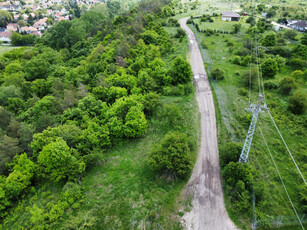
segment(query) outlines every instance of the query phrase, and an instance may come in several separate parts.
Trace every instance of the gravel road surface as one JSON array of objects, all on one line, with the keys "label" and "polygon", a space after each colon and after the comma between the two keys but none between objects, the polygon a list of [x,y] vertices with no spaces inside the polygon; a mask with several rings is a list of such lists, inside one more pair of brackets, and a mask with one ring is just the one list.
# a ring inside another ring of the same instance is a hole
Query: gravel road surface
[{"label": "gravel road surface", "polygon": [[204,230],[227,230],[238,229],[229,218],[225,208],[222,186],[217,141],[217,133],[215,111],[214,103],[212,93],[199,48],[194,34],[190,28],[186,25],[187,17],[180,20],[181,28],[185,30],[189,38],[190,48],[190,63],[192,67],[197,92],[196,95],[201,118],[201,143],[197,160],[190,179],[185,190],[187,196],[192,196],[192,207],[190,212],[185,213],[183,220],[187,229]]}]

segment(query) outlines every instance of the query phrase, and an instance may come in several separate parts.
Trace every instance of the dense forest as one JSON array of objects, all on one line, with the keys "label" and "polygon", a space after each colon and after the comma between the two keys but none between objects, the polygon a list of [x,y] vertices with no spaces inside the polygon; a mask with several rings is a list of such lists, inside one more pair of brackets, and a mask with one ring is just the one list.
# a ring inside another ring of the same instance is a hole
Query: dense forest
[{"label": "dense forest", "polygon": [[[161,96],[188,95],[194,91],[191,82],[192,72],[189,63],[181,56],[172,56],[172,61],[168,58],[175,51],[174,40],[163,27],[172,23],[178,26],[175,20],[169,21],[165,19],[174,14],[169,0],[142,1],[136,8],[123,13],[118,2],[107,2],[107,16],[101,13],[97,8],[86,12],[70,21],[62,21],[56,24],[37,40],[34,47],[24,47],[12,50],[0,57],[0,219],[3,228],[9,228],[7,223],[15,223],[17,211],[28,206],[29,219],[22,221],[25,228],[42,229],[55,225],[68,210],[78,210],[84,199],[83,178],[93,166],[104,163],[109,150],[126,142],[146,136],[149,128],[149,121],[159,105]],[[191,145],[185,133],[167,133],[161,144],[152,151],[152,156],[147,165],[158,174],[173,178],[183,178],[191,172],[192,158],[190,153]],[[45,188],[51,185],[62,188],[58,199],[41,207],[32,202],[39,196],[48,197],[52,196],[51,190]],[[177,107],[170,105],[163,108],[170,118],[170,125],[174,124],[180,113]],[[182,39],[184,35],[180,30],[175,36]]]}]

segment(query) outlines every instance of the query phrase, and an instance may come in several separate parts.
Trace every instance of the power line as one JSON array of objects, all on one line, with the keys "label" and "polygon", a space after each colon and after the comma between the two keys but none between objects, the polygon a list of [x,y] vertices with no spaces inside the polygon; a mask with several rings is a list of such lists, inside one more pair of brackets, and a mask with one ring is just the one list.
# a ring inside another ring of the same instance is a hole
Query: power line
[{"label": "power line", "polygon": [[298,166],[289,149],[284,139],[277,126],[269,110],[268,111],[268,112],[274,125],[278,132],[283,142],[286,147],[286,148],[288,151],[290,156],[294,163],[302,178],[306,186],[307,186],[306,180],[305,179]]},{"label": "power line", "polygon": [[[264,105],[266,105],[265,93],[264,84],[262,72],[261,61],[261,56],[260,59],[260,66],[259,64],[260,68],[260,74],[262,85],[262,89],[263,97]],[[258,54],[259,52],[259,45],[258,47]]]},{"label": "power line", "polygon": [[298,220],[302,228],[303,230],[304,228],[304,227],[299,217],[297,212],[291,199],[288,192],[286,187],[280,174],[276,164],[270,150],[266,141],[260,127],[259,128],[260,132],[263,139],[267,148],[273,163],[278,174],[284,188],[284,190],[285,190],[289,200],[295,213]]}]

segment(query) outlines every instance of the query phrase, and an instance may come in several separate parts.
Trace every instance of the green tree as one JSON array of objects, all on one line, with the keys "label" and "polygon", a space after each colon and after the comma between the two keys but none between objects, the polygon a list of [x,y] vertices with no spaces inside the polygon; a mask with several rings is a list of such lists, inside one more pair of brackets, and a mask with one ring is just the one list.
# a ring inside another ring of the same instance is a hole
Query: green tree
[{"label": "green tree", "polygon": [[294,30],[286,30],[283,35],[285,38],[292,40],[296,40],[296,36],[299,34]]},{"label": "green tree", "polygon": [[299,44],[300,45],[295,46],[292,50],[291,53],[293,57],[300,58],[303,60],[307,60],[307,46]]},{"label": "green tree", "polygon": [[276,11],[274,9],[270,8],[267,13],[267,17],[270,18],[274,17],[276,15]]},{"label": "green tree", "polygon": [[6,187],[6,183],[5,185],[6,179],[1,174],[0,177],[0,218],[6,217],[7,213],[6,209],[11,203],[9,199],[8,194]]},{"label": "green tree", "polygon": [[62,138],[57,138],[56,141],[52,142],[44,147],[40,153],[37,160],[38,164],[42,167],[43,175],[51,180],[51,181],[56,182],[63,180],[70,179],[68,180],[73,180],[77,179],[78,175],[82,174],[85,168],[84,162],[79,160],[73,155],[73,151]]},{"label": "green tree", "polygon": [[239,32],[241,29],[241,24],[236,24],[234,25],[233,26],[233,31],[235,34]]},{"label": "green tree", "polygon": [[297,88],[298,86],[294,78],[290,77],[289,77],[285,76],[287,77],[282,78],[282,81],[281,79],[279,86],[280,84],[280,89],[283,94],[289,94],[291,91],[292,90]]},{"label": "green tree", "polygon": [[37,171],[37,167],[36,164],[29,159],[26,153],[16,156],[11,164],[11,166],[13,170],[6,179],[6,183],[7,191],[8,191],[11,198],[15,198],[16,196],[20,195],[21,192],[31,184],[32,179]]},{"label": "green tree", "polygon": [[55,97],[51,96],[45,96],[40,100],[35,103],[33,107],[33,118],[37,119],[40,116],[44,113],[48,114],[52,114],[52,115],[56,114],[58,110],[57,107],[58,103]]},{"label": "green tree", "polygon": [[226,143],[221,147],[220,153],[221,159],[221,165],[223,169],[229,162],[237,162],[239,159],[242,148],[242,144],[238,143],[230,142]]},{"label": "green tree", "polygon": [[22,98],[22,94],[20,89],[13,85],[8,85],[10,86],[1,86],[0,89],[0,105],[5,106],[9,105],[8,104],[8,99],[11,98]]},{"label": "green tree", "polygon": [[212,78],[216,80],[223,80],[225,75],[225,72],[219,68],[215,68],[211,73]]},{"label": "green tree", "polygon": [[269,33],[271,34],[268,34],[263,38],[262,43],[263,46],[275,46],[277,41],[276,36],[274,33]]},{"label": "green tree", "polygon": [[6,163],[10,162],[13,158],[13,157],[21,152],[21,151],[18,145],[19,145],[18,139],[17,138],[13,138],[6,135],[0,137],[0,172],[1,174],[5,172],[6,170]]},{"label": "green tree", "polygon": [[273,78],[276,74],[278,70],[278,66],[277,62],[273,59],[271,58],[269,58],[265,60],[261,65],[262,73],[264,77],[269,78]]},{"label": "green tree", "polygon": [[149,165],[153,170],[173,176],[184,177],[188,175],[191,172],[192,166],[190,153],[190,149],[188,143],[188,139],[185,133],[175,133],[171,132],[166,135],[163,139],[160,144],[153,149],[151,153],[151,156],[148,162]]},{"label": "green tree", "polygon": [[301,44],[305,45],[306,47],[307,45],[307,34],[305,33],[304,33],[301,39]]},{"label": "green tree", "polygon": [[245,186],[248,190],[250,190],[252,185],[252,175],[250,166],[247,163],[243,164],[239,162],[231,162],[227,164],[222,171],[223,178],[229,187],[230,190],[235,189],[238,182],[240,181],[244,182]]},{"label": "green tree", "polygon": [[141,107],[134,106],[130,108],[125,118],[124,130],[124,134],[126,137],[133,138],[140,137],[144,135],[147,130],[147,121]]},{"label": "green tree", "polygon": [[298,115],[302,114],[306,111],[307,105],[307,94],[303,91],[296,91],[289,99],[288,106],[288,110],[289,110],[293,113]]},{"label": "green tree", "polygon": [[46,78],[49,72],[49,70],[50,64],[44,58],[39,56],[35,56],[25,65],[24,70],[26,74],[26,78],[27,80],[32,81],[36,79],[39,79]]},{"label": "green tree", "polygon": [[181,57],[176,57],[173,62],[172,61],[171,67],[168,72],[169,75],[172,79],[172,84],[174,85],[183,84],[187,83],[191,81],[192,72],[190,64],[185,60]]},{"label": "green tree", "polygon": [[10,75],[14,73],[17,73],[23,69],[21,65],[18,61],[14,61],[16,62],[12,62],[7,65],[6,64],[5,70],[5,74]]}]

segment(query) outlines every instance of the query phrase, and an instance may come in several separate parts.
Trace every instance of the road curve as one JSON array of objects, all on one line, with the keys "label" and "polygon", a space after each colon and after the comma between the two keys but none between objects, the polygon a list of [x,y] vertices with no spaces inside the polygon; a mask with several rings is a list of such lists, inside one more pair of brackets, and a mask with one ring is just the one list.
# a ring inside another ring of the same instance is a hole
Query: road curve
[{"label": "road curve", "polygon": [[190,179],[185,190],[187,196],[192,196],[192,206],[191,211],[184,214],[183,221],[185,223],[186,229],[205,230],[230,230],[237,229],[233,222],[229,218],[225,208],[222,185],[217,142],[217,133],[215,111],[214,103],[212,93],[201,55],[195,35],[186,23],[188,18],[184,18],[179,20],[181,28],[185,30],[189,38],[190,48],[190,62],[194,76],[194,79],[196,87],[196,95],[201,118],[201,142],[197,160]]}]

